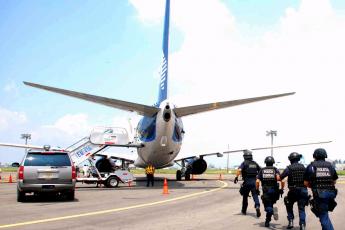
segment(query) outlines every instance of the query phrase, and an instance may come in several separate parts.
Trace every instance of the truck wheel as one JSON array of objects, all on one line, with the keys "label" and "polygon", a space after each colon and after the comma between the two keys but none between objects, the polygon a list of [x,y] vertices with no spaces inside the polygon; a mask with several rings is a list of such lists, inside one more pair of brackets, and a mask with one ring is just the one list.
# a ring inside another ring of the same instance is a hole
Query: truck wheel
[{"label": "truck wheel", "polygon": [[176,179],[177,181],[181,181],[182,177],[182,175],[181,170],[177,170],[176,173]]},{"label": "truck wheel", "polygon": [[191,175],[190,172],[186,171],[185,176],[185,180],[188,181],[191,179]]},{"label": "truck wheel", "polygon": [[25,200],[25,192],[22,192],[17,189],[17,202],[24,202]]},{"label": "truck wheel", "polygon": [[66,199],[72,201],[75,199],[75,190],[70,191],[66,192]]},{"label": "truck wheel", "polygon": [[107,180],[106,183],[106,187],[111,188],[113,188],[118,187],[119,183],[118,179],[114,176],[110,176]]}]

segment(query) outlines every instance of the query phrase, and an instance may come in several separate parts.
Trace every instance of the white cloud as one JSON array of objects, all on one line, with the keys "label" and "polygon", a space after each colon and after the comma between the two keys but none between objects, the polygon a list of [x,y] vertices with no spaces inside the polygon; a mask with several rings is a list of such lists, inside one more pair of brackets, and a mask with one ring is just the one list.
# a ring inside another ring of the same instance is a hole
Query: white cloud
[{"label": "white cloud", "polygon": [[89,124],[88,118],[88,114],[68,114],[60,118],[52,125],[48,125],[45,127],[56,129],[69,135],[76,136],[85,135],[91,128]]},{"label": "white cloud", "polygon": [[[221,1],[176,1],[171,1],[171,20],[175,28],[183,32],[184,40],[181,46],[176,52],[171,54],[169,74],[172,87],[171,98],[178,106],[241,98],[293,91],[298,92],[295,96],[208,113],[185,118],[186,136],[183,151],[189,153],[206,151],[213,148],[225,148],[229,142],[231,148],[247,146],[260,146],[270,144],[269,138],[265,136],[266,129],[278,129],[277,143],[291,143],[320,140],[335,140],[333,144],[325,146],[330,152],[330,157],[341,157],[341,144],[345,138],[345,126],[343,120],[345,113],[343,107],[345,96],[342,81],[344,75],[345,57],[345,18],[332,8],[329,0],[303,0],[297,9],[288,8],[273,28],[269,27],[266,32],[250,39],[241,31],[236,19]],[[158,17],[156,1],[138,1],[132,1],[143,21]],[[313,147],[293,149],[302,151],[310,157]],[[288,153],[292,149],[282,150],[275,152]],[[198,10],[193,10],[197,2]],[[282,157],[287,161],[285,153]]]},{"label": "white cloud", "polygon": [[7,93],[17,95],[19,94],[18,86],[17,85],[14,81],[11,81],[6,84],[5,85],[3,88],[3,90]]},{"label": "white cloud", "polygon": [[25,113],[21,112],[13,111],[3,108],[0,107],[0,131],[5,131],[11,129],[12,127],[22,125],[26,123],[27,121],[27,117]]}]

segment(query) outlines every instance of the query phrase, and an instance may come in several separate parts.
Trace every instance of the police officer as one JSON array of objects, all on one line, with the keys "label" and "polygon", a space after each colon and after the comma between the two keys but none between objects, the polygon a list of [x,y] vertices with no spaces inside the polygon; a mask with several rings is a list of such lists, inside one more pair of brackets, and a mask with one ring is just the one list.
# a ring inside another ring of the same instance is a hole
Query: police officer
[{"label": "police officer", "polygon": [[149,187],[150,181],[153,188],[154,184],[154,175],[155,169],[150,163],[145,169],[145,171],[147,179],[147,187]]},{"label": "police officer", "polygon": [[277,207],[273,208],[273,206],[279,198],[279,195],[283,194],[284,183],[285,182],[281,181],[281,189],[279,189],[278,181],[280,181],[280,171],[272,165],[275,163],[274,157],[268,156],[265,160],[266,167],[262,168],[259,173],[257,177],[256,184],[256,188],[258,191],[261,181],[263,193],[261,197],[266,213],[265,227],[269,227],[272,215],[274,215],[274,219],[278,221],[278,216]]},{"label": "police officer", "polygon": [[301,155],[296,152],[292,152],[288,158],[291,164],[287,167],[281,175],[281,181],[288,176],[288,185],[289,191],[287,195],[284,199],[284,203],[286,207],[288,223],[287,229],[293,228],[293,222],[294,218],[293,207],[294,203],[297,202],[299,214],[299,220],[300,230],[304,230],[306,225],[306,220],[305,207],[308,202],[308,192],[306,187],[304,184],[304,180],[303,178],[305,173],[305,169],[304,165],[299,163]]},{"label": "police officer", "polygon": [[325,161],[325,158],[327,158],[327,154],[326,150],[322,148],[317,148],[314,152],[313,156],[315,160],[309,164],[306,170],[304,177],[304,182],[307,187],[311,188],[313,195],[313,199],[310,203],[311,205],[311,209],[315,215],[319,218],[323,230],[332,230],[334,229],[328,214],[328,211],[333,211],[336,205],[335,198],[337,194],[337,191],[335,187],[336,180],[339,178],[334,168],[330,162]]},{"label": "police officer", "polygon": [[240,192],[243,197],[242,206],[242,211],[241,209],[242,214],[246,215],[247,208],[248,206],[248,196],[251,191],[255,206],[257,218],[261,216],[260,208],[260,204],[258,196],[259,194],[257,189],[256,191],[255,180],[256,182],[256,177],[261,168],[260,167],[253,159],[252,152],[248,150],[245,150],[243,155],[244,159],[244,161],[240,166],[237,171],[236,176],[234,181],[235,185],[238,181],[238,177],[241,173],[244,181],[240,189]]}]

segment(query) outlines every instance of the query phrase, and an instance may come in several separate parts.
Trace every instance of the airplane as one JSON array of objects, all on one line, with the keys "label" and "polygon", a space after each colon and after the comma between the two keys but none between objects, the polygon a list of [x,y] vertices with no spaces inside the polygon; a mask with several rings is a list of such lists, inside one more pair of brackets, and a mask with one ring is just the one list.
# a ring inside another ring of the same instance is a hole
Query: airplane
[{"label": "airplane", "polygon": [[175,162],[180,162],[181,170],[177,170],[175,179],[179,180],[183,177],[188,181],[191,174],[201,174],[207,170],[207,163],[203,158],[204,156],[213,155],[221,156],[223,154],[215,153],[205,154],[186,158],[176,159],[180,151],[185,132],[182,120],[183,117],[220,109],[261,101],[292,95],[296,93],[293,92],[234,100],[209,103],[183,107],[178,107],[169,100],[168,95],[169,39],[170,0],[166,0],[164,21],[163,40],[162,48],[163,54],[160,72],[160,77],[157,102],[152,106],[98,96],[39,84],[23,81],[25,85],[72,97],[88,101],[126,111],[135,112],[142,117],[137,126],[137,135],[143,147],[138,148],[138,157],[133,164],[137,167],[144,168],[151,165],[158,169],[173,166]]}]

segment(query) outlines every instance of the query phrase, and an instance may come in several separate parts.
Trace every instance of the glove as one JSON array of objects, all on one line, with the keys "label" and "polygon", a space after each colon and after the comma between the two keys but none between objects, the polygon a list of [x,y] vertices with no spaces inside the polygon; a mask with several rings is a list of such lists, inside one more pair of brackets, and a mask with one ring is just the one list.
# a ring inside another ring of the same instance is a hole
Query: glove
[{"label": "glove", "polygon": [[260,194],[260,190],[258,189],[257,188],[256,192],[259,197]]},{"label": "glove", "polygon": [[284,194],[284,190],[282,189],[280,189],[279,192],[281,199],[283,195]]},{"label": "glove", "polygon": [[235,177],[234,182],[236,185],[238,181],[238,177]]}]

